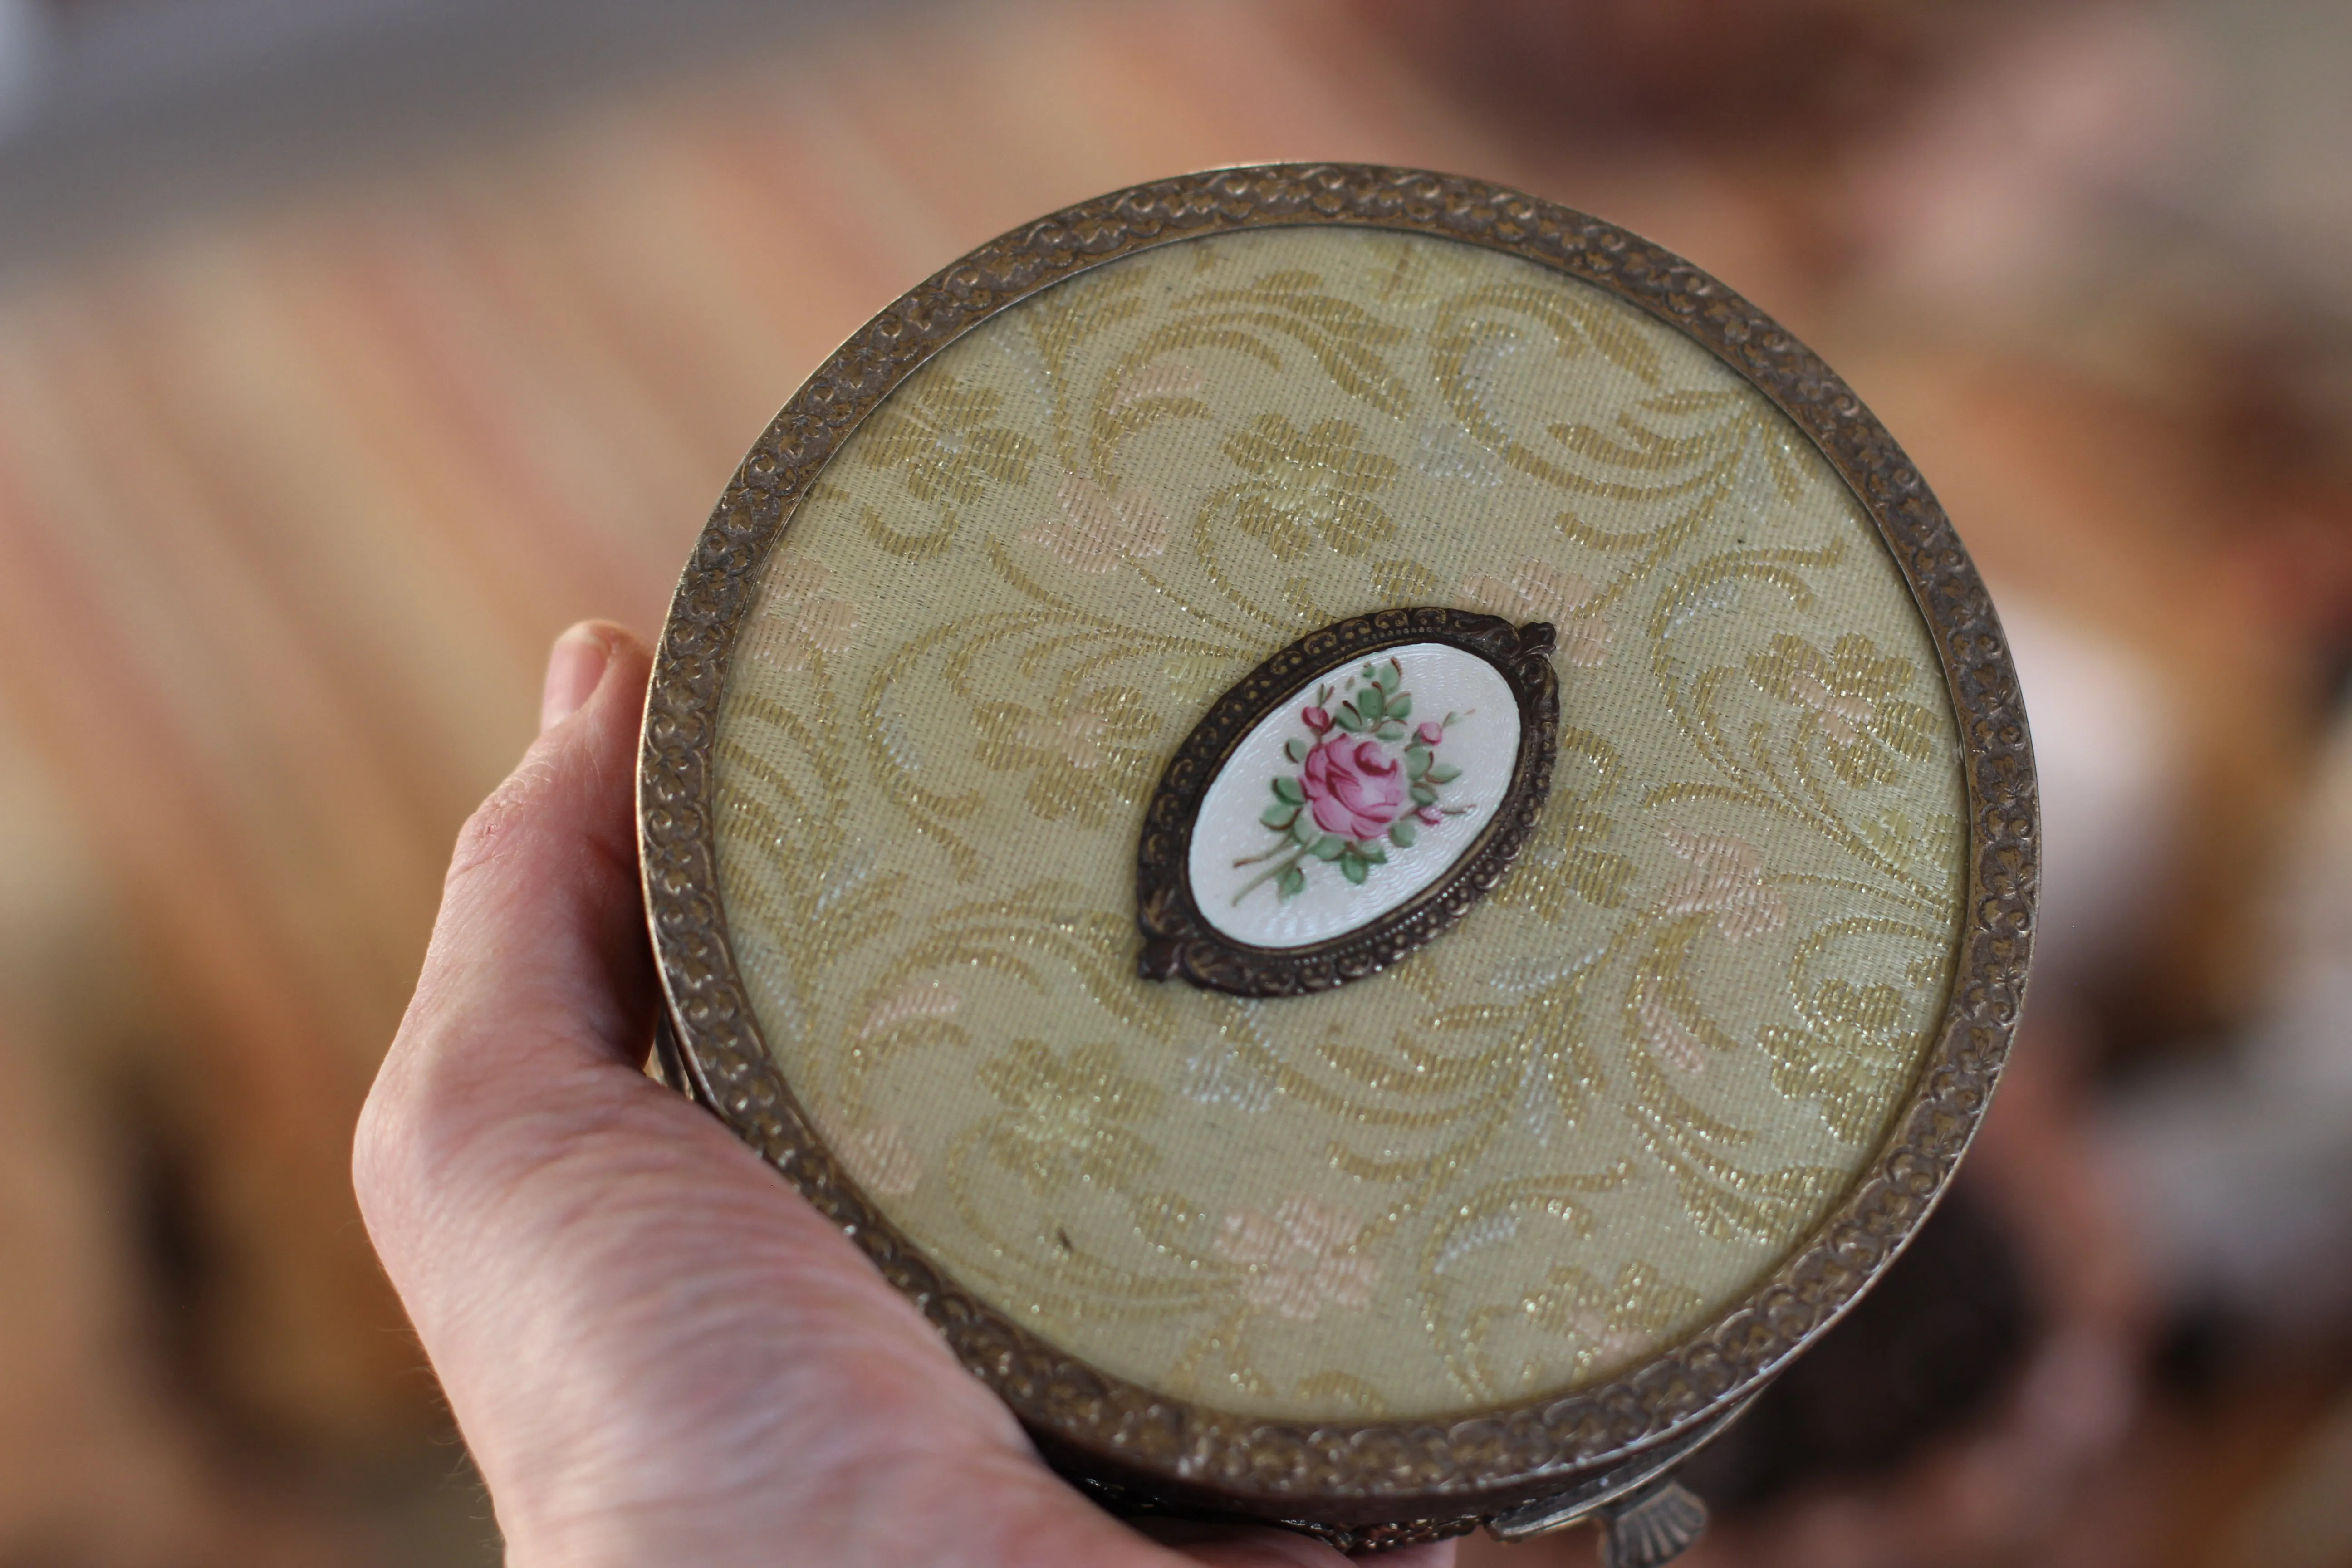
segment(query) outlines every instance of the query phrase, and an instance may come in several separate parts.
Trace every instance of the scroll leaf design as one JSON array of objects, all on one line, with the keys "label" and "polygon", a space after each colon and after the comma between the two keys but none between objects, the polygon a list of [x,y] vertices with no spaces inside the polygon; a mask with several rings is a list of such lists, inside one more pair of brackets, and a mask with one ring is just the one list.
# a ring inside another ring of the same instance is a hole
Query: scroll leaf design
[{"label": "scroll leaf design", "polygon": [[895,470],[908,492],[919,501],[939,503],[934,524],[914,531],[896,529],[873,507],[861,508],[860,520],[877,545],[905,560],[933,558],[953,547],[960,521],[956,507],[980,501],[993,483],[1018,486],[1027,483],[1039,448],[1031,437],[992,422],[1003,405],[1003,395],[989,388],[963,386],[949,376],[927,377],[908,398],[878,413],[860,449],[860,461],[868,468]]},{"label": "scroll leaf design", "polygon": [[1505,1381],[1487,1363],[1500,1331],[1520,1326],[1576,1340],[1580,1365],[1588,1372],[1631,1363],[1655,1347],[1662,1336],[1705,1305],[1691,1291],[1672,1282],[1654,1265],[1638,1261],[1625,1264],[1612,1279],[1568,1265],[1553,1268],[1540,1287],[1515,1301],[1484,1306],[1472,1314],[1464,1335],[1486,1384],[1500,1386]]},{"label": "scroll leaf design", "polygon": [[1523,909],[1549,922],[1560,922],[1579,900],[1602,910],[1623,906],[1637,871],[1633,860],[1607,847],[1616,830],[1615,819],[1601,809],[1615,795],[1622,781],[1622,765],[1616,748],[1598,733],[1572,726],[1560,733],[1552,805],[1524,850],[1517,872],[1492,895],[1499,905]]},{"label": "scroll leaf design", "polygon": [[1041,710],[1013,700],[981,702],[972,714],[980,760],[992,768],[1023,773],[1028,778],[1024,793],[1032,809],[1047,819],[1071,818],[1085,826],[1099,826],[1141,794],[1159,758],[1147,745],[1160,727],[1139,692],[1129,687],[1098,686],[1072,695],[1055,694]]},{"label": "scroll leaf design", "polygon": [[1213,344],[1253,354],[1279,368],[1280,357],[1271,340],[1287,338],[1305,349],[1339,388],[1383,413],[1402,416],[1412,404],[1406,384],[1380,351],[1403,342],[1406,333],[1354,301],[1328,291],[1321,276],[1300,268],[1268,272],[1242,289],[1204,289],[1181,302],[1171,323],[1145,342],[1157,349]]},{"label": "scroll leaf design", "polygon": [[1768,651],[1746,661],[1752,680],[1773,696],[1805,710],[1804,727],[1818,733],[1821,746],[1842,780],[1857,788],[1898,780],[1905,761],[1918,762],[1928,758],[1942,727],[1926,708],[1894,695],[1915,682],[1917,671],[1906,659],[1881,657],[1868,637],[1854,633],[1840,637],[1828,657],[1793,634],[1776,636]]},{"label": "scroll leaf design", "polygon": [[860,460],[868,467],[897,469],[906,489],[919,500],[972,503],[986,494],[991,480],[1018,485],[1025,483],[1037,451],[1036,443],[1020,432],[991,423],[1003,405],[1003,395],[991,389],[961,386],[950,376],[937,376],[917,384],[907,399],[879,413],[860,448]]},{"label": "scroll leaf design", "polygon": [[1043,1041],[1016,1038],[1008,1052],[980,1066],[977,1078],[1007,1109],[983,1125],[982,1134],[992,1155],[1041,1196],[1077,1181],[1117,1185],[1129,1182],[1157,1162],[1157,1152],[1139,1136],[1140,1127],[1159,1109],[1160,1091],[1123,1071],[1117,1045],[1097,1041],[1058,1057]]},{"label": "scroll leaf design", "polygon": [[1347,421],[1328,418],[1301,432],[1282,414],[1269,413],[1225,438],[1222,448],[1233,462],[1254,476],[1228,491],[1238,528],[1264,542],[1278,561],[1292,561],[1307,555],[1318,542],[1343,556],[1357,556],[1394,537],[1396,527],[1375,497],[1392,481],[1400,465],[1391,458],[1362,447],[1360,429]]}]

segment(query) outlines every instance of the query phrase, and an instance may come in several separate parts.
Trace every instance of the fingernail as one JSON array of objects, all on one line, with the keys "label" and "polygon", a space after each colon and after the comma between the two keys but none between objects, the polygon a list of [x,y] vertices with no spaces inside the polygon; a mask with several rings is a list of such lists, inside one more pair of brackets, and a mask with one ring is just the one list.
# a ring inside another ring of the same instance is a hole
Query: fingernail
[{"label": "fingernail", "polygon": [[581,708],[598,687],[611,658],[610,647],[589,622],[567,628],[556,640],[551,651],[543,687],[541,728],[542,733]]}]

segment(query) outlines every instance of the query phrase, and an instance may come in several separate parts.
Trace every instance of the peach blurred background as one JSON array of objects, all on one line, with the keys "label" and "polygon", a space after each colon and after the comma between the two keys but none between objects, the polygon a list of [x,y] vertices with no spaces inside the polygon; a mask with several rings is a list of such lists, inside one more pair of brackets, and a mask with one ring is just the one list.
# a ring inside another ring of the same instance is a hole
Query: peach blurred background
[{"label": "peach blurred background", "polygon": [[[349,1127],[412,983],[455,827],[530,737],[543,647],[572,618],[606,614],[652,632],[703,513],[754,434],[837,341],[915,279],[1018,220],[1127,183],[1216,163],[1299,157],[1412,163],[1496,177],[1650,234],[1753,297],[1835,363],[1920,461],[1989,574],[2018,647],[2046,779],[2046,943],[2022,1055],[1953,1202],[1879,1293],[1694,1473],[1719,1516],[1699,1563],[2352,1565],[2352,734],[2341,707],[2352,632],[2352,18],[2335,0],[1091,0],[762,6],[738,0],[0,0],[0,1564],[374,1564],[494,1562],[496,1527],[358,1226],[345,1174]],[[1466,1562],[1588,1563],[1582,1531]]]}]

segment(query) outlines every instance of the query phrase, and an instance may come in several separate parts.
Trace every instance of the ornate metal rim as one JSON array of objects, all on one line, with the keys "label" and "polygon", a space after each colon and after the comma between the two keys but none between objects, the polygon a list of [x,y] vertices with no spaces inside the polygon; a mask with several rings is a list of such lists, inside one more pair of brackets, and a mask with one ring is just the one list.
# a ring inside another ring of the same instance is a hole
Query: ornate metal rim
[{"label": "ornate metal rim", "polygon": [[[1065,209],[989,242],[923,282],[856,333],[787,403],[735,474],[699,538],[674,597],[648,695],[638,789],[641,868],[659,973],[698,1095],[847,1234],[1048,1447],[1232,1510],[1349,1525],[1494,1513],[1548,1496],[1712,1418],[1743,1399],[1837,1319],[1910,1239],[1944,1188],[1979,1125],[2013,1038],[2025,988],[2038,883],[2039,801],[2017,675],[1990,600],[1943,510],[1890,435],[1824,363],[1758,310],[1693,265],[1619,227],[1541,199],[1471,178],[1370,165],[1280,164],[1221,170],[1136,186]],[[1300,224],[1370,226],[1455,240],[1515,255],[1607,291],[1685,332],[1756,385],[1807,434],[1856,494],[1885,542],[1937,641],[1964,744],[1970,856],[1962,940],[1944,1019],[1885,1142],[1822,1224],[1745,1299],[1707,1327],[1622,1380],[1555,1396],[1450,1418],[1357,1424],[1283,1422],[1217,1412],[1107,1376],[1077,1363],[968,1294],[879,1215],[814,1132],[761,1040],[717,899],[712,752],[724,671],[766,552],[842,440],[911,370],[987,316],[1100,263],[1196,237]]]},{"label": "ornate metal rim", "polygon": [[[1501,879],[1529,836],[1549,791],[1559,713],[1557,676],[1549,659],[1556,645],[1555,628],[1542,622],[1518,628],[1498,616],[1425,606],[1385,611],[1322,627],[1278,651],[1216,700],[1173,755],[1147,806],[1138,858],[1138,925],[1148,941],[1138,963],[1144,979],[1184,978],[1197,985],[1243,996],[1289,996],[1324,990],[1376,973],[1444,931]],[[1199,913],[1189,872],[1192,833],[1202,799],[1240,742],[1307,679],[1360,655],[1414,643],[1444,643],[1482,658],[1503,676],[1517,702],[1521,728],[1511,777],[1498,807],[1475,841],[1428,887],[1389,913],[1329,941],[1290,949],[1261,948],[1226,937]]]}]

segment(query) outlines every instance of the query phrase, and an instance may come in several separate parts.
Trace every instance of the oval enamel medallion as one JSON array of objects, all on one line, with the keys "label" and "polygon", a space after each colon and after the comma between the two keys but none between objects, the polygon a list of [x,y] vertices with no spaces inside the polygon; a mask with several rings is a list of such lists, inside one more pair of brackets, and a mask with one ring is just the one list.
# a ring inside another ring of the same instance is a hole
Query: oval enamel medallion
[{"label": "oval enamel medallion", "polygon": [[1396,610],[1339,623],[1292,644],[1218,699],[1172,761],[1149,809],[1139,874],[1139,921],[1148,939],[1141,972],[1244,995],[1291,994],[1328,988],[1377,972],[1442,931],[1502,877],[1547,794],[1558,718],[1553,627],[1436,608]]},{"label": "oval enamel medallion", "polygon": [[1509,783],[1520,729],[1516,700],[1497,668],[1475,656],[1444,644],[1420,643],[1321,673],[1246,735],[1205,793],[1193,829],[1188,868],[1193,895],[1207,924],[1235,942],[1276,950],[1303,947],[1345,935],[1406,902],[1459,860],[1494,814]]}]

